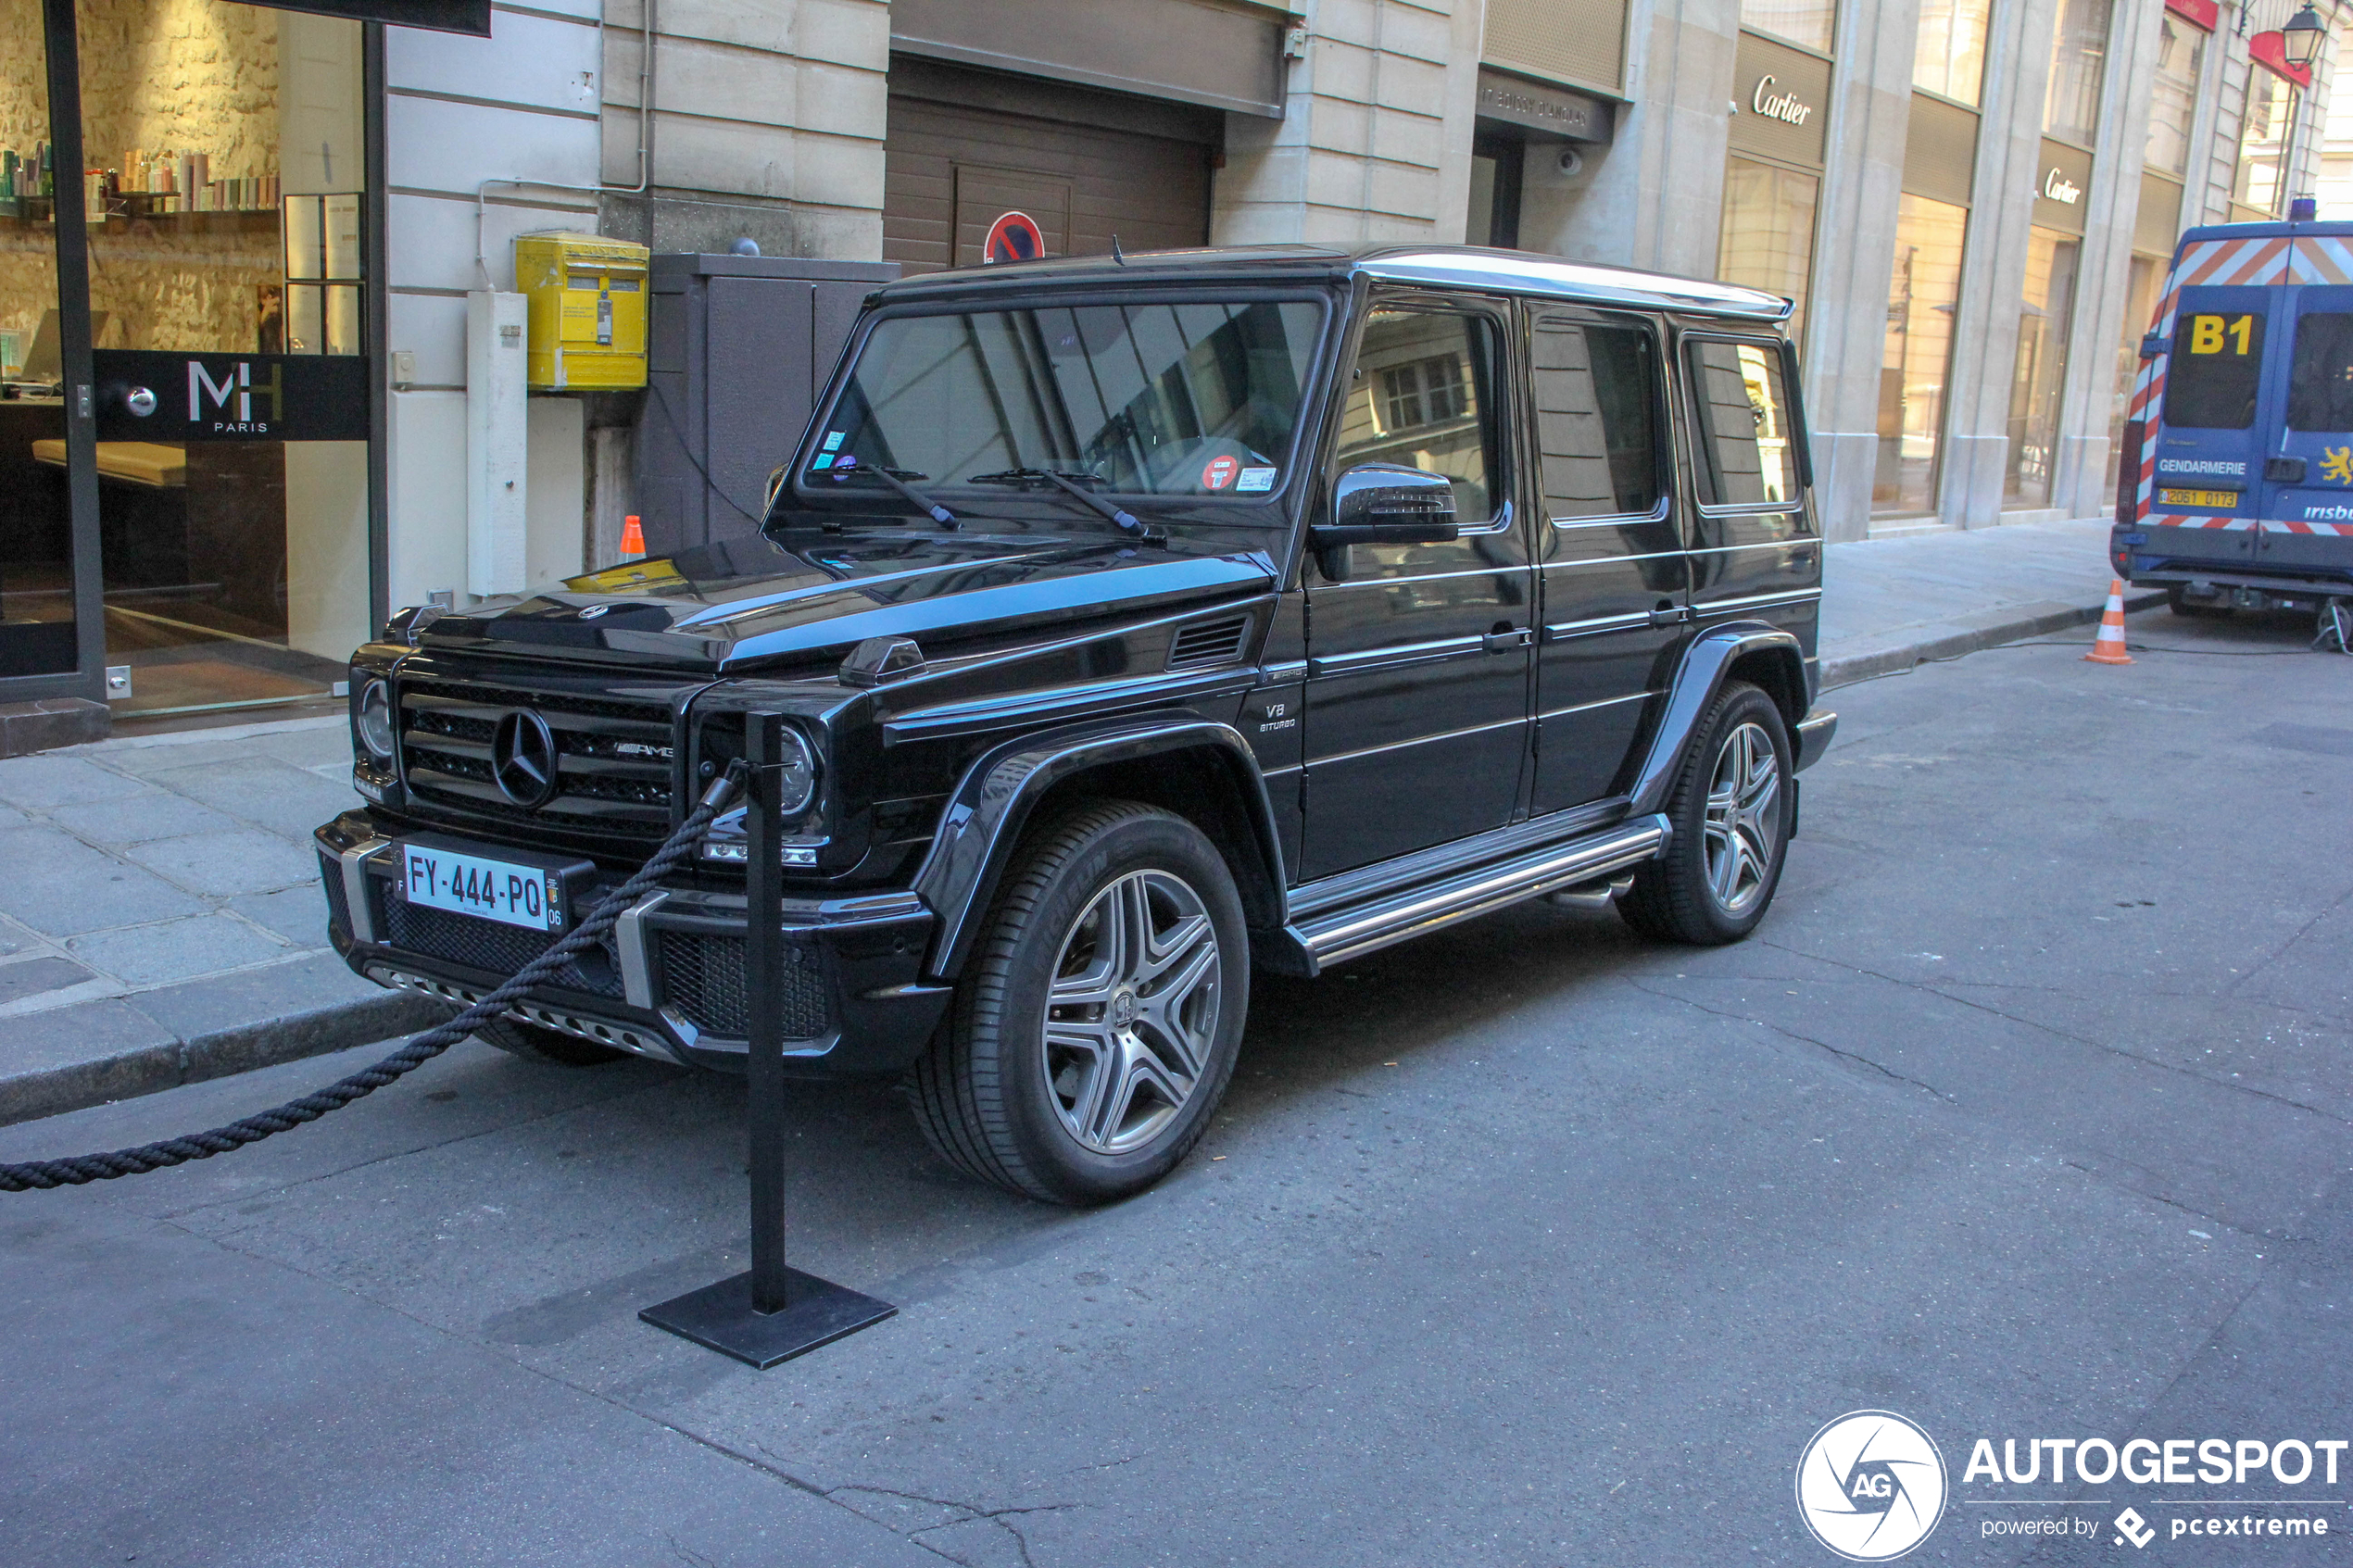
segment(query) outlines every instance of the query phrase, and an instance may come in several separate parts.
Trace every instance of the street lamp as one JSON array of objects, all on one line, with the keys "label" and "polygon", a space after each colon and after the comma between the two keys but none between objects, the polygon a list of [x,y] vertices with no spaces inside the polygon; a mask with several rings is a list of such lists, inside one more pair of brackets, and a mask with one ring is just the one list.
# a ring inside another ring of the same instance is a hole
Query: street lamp
[{"label": "street lamp", "polygon": [[2281,32],[2283,54],[2287,64],[2301,70],[2309,70],[2318,58],[2327,35],[2326,25],[2318,13],[2312,0],[2307,0],[2301,10],[2284,26]]}]

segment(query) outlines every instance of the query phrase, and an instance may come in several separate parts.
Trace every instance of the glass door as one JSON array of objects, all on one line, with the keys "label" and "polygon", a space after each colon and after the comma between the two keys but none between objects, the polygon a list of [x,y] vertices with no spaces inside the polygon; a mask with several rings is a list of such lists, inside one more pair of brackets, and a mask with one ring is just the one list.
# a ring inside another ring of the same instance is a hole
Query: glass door
[{"label": "glass door", "polygon": [[360,23],[220,0],[78,0],[84,171],[92,323],[107,664],[129,669],[129,692],[114,687],[117,717],[258,707],[331,696],[350,649],[369,634],[368,383],[362,331],[364,142]]},{"label": "glass door", "polygon": [[78,667],[59,291],[43,8],[38,0],[0,0],[0,678],[69,674]]}]

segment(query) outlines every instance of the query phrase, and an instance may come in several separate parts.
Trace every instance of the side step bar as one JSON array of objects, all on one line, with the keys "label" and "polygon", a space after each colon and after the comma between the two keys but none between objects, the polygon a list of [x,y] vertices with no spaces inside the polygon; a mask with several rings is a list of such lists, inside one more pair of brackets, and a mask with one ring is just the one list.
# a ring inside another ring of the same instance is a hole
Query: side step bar
[{"label": "side step bar", "polygon": [[1318,969],[1558,889],[1592,882],[1655,857],[1667,844],[1670,827],[1665,815],[1649,815],[1626,822],[1601,832],[1547,847],[1386,897],[1293,922],[1286,932]]}]

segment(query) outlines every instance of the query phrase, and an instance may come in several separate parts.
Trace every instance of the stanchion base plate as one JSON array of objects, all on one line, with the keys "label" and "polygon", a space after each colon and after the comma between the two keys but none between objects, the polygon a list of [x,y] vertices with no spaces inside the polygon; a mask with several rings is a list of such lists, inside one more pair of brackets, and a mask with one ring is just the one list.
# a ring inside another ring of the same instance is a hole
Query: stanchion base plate
[{"label": "stanchion base plate", "polygon": [[895,1316],[897,1307],[795,1269],[788,1269],[788,1306],[772,1314],[752,1311],[749,1273],[746,1272],[646,1309],[637,1315],[647,1323],[764,1370]]}]

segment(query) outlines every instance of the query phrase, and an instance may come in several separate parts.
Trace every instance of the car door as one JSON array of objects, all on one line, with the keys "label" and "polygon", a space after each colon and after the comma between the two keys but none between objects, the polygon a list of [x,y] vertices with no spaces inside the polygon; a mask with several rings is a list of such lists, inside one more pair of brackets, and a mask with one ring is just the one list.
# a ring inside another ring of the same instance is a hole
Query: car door
[{"label": "car door", "polygon": [[[2347,535],[2353,535],[2353,286],[2309,285],[2284,293],[2295,302],[2293,342],[2271,346],[2262,402],[2282,411],[2261,469],[2260,503],[2246,512],[2265,521],[2256,534],[2255,558],[2260,568],[2276,571],[2344,567],[2347,558]],[[2267,418],[2258,421],[2267,432],[2275,428]]]},{"label": "car door", "polygon": [[1358,333],[1328,475],[1365,462],[1399,463],[1448,476],[1454,491],[1460,537],[1447,544],[1345,546],[1312,556],[1306,571],[1309,669],[1304,699],[1306,821],[1302,876],[1311,880],[1506,824],[1517,810],[1528,748],[1532,576],[1512,495],[1516,375],[1507,302],[1398,293],[1375,297]]},{"label": "car door", "polygon": [[1821,546],[1806,494],[1803,426],[1790,383],[1787,357],[1779,339],[1710,335],[1685,334],[1682,349],[1697,515],[1692,533],[1690,604],[1694,633],[1735,618],[1781,624],[1797,633],[1810,655],[1820,585]]},{"label": "car door", "polygon": [[1671,648],[1681,637],[1688,566],[1672,492],[1663,345],[1655,321],[1638,316],[1540,307],[1532,312],[1529,355],[1532,431],[1541,512],[1533,527],[1541,606],[1531,810],[1539,815],[1592,801],[1610,793],[1643,725],[1647,701],[1663,693],[1672,674]]},{"label": "car door", "polygon": [[2163,556],[2175,565],[2209,564],[2221,571],[2245,571],[2251,564],[2259,534],[2240,521],[2258,513],[2268,422],[2259,418],[2274,289],[2255,286],[2193,285],[2180,290],[2168,360],[2145,554]]}]

